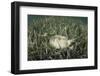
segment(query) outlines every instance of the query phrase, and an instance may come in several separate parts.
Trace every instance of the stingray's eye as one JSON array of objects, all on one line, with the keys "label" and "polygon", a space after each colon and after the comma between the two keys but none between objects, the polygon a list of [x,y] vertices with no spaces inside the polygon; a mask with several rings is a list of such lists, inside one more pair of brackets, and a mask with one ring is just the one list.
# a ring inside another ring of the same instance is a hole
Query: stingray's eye
[{"label": "stingray's eye", "polygon": [[61,38],[58,38],[58,40],[61,40]]}]

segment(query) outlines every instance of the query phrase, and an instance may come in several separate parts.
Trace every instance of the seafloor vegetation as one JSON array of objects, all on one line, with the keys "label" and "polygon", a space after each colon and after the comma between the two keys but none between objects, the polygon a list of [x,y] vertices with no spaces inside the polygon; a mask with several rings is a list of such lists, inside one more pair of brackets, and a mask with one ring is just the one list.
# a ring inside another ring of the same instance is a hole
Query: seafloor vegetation
[{"label": "seafloor vegetation", "polygon": [[[36,60],[44,60],[61,59],[75,59],[86,58],[88,57],[87,52],[88,52],[87,48],[88,42],[87,44],[88,36],[88,27],[87,23],[88,21],[87,17],[71,17],[65,16],[67,17],[63,16],[46,16],[32,15],[28,15],[28,59],[29,61]],[[69,40],[74,39],[74,40],[70,45],[69,47],[63,48],[57,48],[53,47],[49,44],[50,38],[54,37],[52,36],[58,36],[56,35],[61,36],[67,37],[66,38],[66,40]],[[69,48],[72,47],[71,49]]]}]

